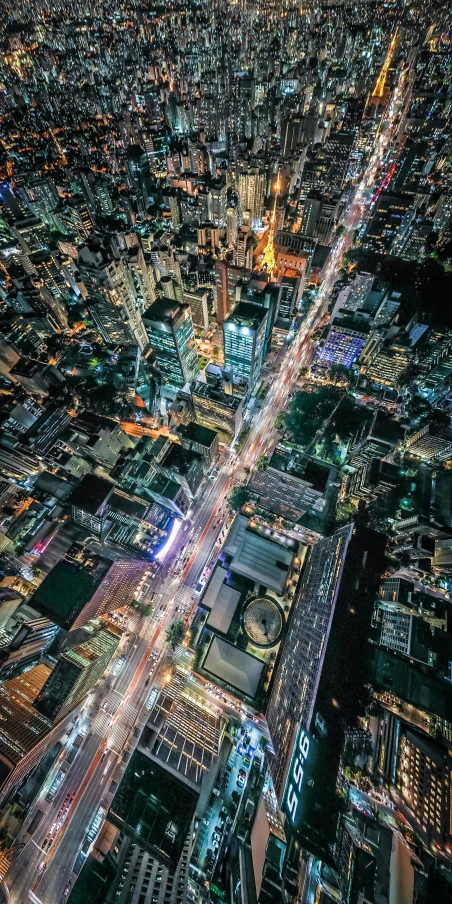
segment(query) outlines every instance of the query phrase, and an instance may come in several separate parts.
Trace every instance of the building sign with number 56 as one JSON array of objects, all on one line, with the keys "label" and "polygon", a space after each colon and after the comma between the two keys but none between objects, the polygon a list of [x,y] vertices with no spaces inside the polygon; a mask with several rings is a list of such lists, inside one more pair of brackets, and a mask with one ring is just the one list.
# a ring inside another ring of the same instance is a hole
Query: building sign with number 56
[{"label": "building sign with number 56", "polygon": [[300,728],[295,745],[286,786],[286,793],[284,807],[286,813],[291,821],[292,825],[296,825],[299,814],[302,789],[305,779],[306,767],[310,756],[311,740],[310,736],[305,729]]}]

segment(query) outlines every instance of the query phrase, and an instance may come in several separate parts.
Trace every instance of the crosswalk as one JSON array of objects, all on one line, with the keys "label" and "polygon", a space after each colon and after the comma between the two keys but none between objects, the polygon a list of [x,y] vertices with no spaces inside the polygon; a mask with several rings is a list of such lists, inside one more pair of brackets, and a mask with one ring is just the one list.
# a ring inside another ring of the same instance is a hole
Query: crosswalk
[{"label": "crosswalk", "polygon": [[96,716],[91,725],[91,731],[100,737],[104,736],[111,722],[112,716],[104,711],[102,709]]},{"label": "crosswalk", "polygon": [[115,725],[110,739],[108,745],[110,749],[119,754],[123,749],[130,735],[132,729],[137,717],[137,709],[128,704],[127,704],[121,717],[121,721],[116,725]]},{"label": "crosswalk", "polygon": [[11,860],[11,850],[5,850],[0,852],[0,881],[3,880],[8,870]]},{"label": "crosswalk", "polygon": [[111,689],[105,701],[105,707],[108,713],[112,715],[116,713],[122,702],[123,696],[124,695],[113,689]]}]

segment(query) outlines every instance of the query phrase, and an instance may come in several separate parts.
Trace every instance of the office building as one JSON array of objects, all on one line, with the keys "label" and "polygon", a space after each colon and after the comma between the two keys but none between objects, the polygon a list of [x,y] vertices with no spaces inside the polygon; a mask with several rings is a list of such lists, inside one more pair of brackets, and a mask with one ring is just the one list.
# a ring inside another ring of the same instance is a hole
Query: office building
[{"label": "office building", "polygon": [[42,470],[42,464],[38,457],[30,452],[27,446],[10,437],[4,436],[0,442],[0,473],[6,477],[21,481],[31,476],[36,475]]},{"label": "office building", "polygon": [[[311,550],[295,599],[288,631],[276,672],[266,715],[276,757],[271,763],[272,776],[279,800],[283,797],[287,774],[295,740],[297,725],[310,733],[314,729],[321,677],[333,625],[343,625],[344,611],[353,608],[352,599],[356,599],[364,613],[364,599],[369,608],[366,628],[369,628],[374,596],[383,565],[384,537],[372,531],[348,525],[339,529],[330,537],[320,540]],[[342,697],[348,693],[345,673],[342,677],[342,687],[330,688],[331,696]],[[326,720],[328,711],[322,700],[321,719]],[[350,699],[348,705],[354,705]]]},{"label": "office building", "polygon": [[265,359],[271,346],[272,331],[277,315],[279,299],[279,291],[275,283],[268,281],[267,273],[254,273],[250,279],[241,284],[238,284],[236,288],[240,303],[255,305],[266,310],[267,314],[264,343],[262,354],[262,358]]},{"label": "office building", "polygon": [[147,486],[147,490],[152,499],[165,509],[178,516],[185,518],[190,510],[191,502],[191,496],[180,482],[164,473],[162,472],[156,474]]},{"label": "office building", "polygon": [[194,451],[202,456],[204,463],[204,468],[207,469],[219,458],[219,443],[217,431],[208,428],[192,421],[187,424],[178,426],[177,431],[182,447],[186,449]]},{"label": "office building", "polygon": [[244,165],[239,170],[237,178],[237,187],[242,213],[249,212],[251,225],[254,230],[262,227],[263,204],[266,187],[266,178],[265,171],[258,167],[251,167]]},{"label": "office building", "polygon": [[239,434],[243,415],[243,399],[224,392],[222,386],[212,386],[207,383],[195,382],[192,391],[192,398],[196,420],[205,426],[209,427],[218,432],[221,440],[229,443]]},{"label": "office building", "polygon": [[150,175],[150,168],[148,156],[143,148],[136,144],[128,147],[127,151],[126,164],[128,181],[129,185],[136,197],[137,208],[140,219],[144,214],[149,204],[148,180]]},{"label": "office building", "polygon": [[159,463],[159,472],[176,481],[183,486],[189,496],[194,497],[197,493],[204,478],[203,458],[199,452],[192,450],[175,443],[170,443],[168,449],[162,457]]},{"label": "office building", "polygon": [[452,456],[452,443],[450,439],[433,433],[427,424],[406,439],[405,447],[409,455],[424,461],[449,461]]},{"label": "office building", "polygon": [[230,367],[234,375],[240,376],[247,380],[249,391],[252,391],[259,377],[263,358],[267,321],[268,315],[267,311],[247,302],[240,302],[233,312],[223,324],[225,364]]},{"label": "office building", "polygon": [[239,220],[237,207],[228,207],[226,215],[226,234],[227,242],[229,246],[235,246],[237,238],[238,232],[238,220]]},{"label": "office building", "polygon": [[98,680],[105,671],[119,643],[121,632],[110,623],[88,635],[85,640],[73,647],[65,650],[59,655],[57,663],[33,703],[35,709],[53,723],[62,719],[73,711],[88,695]]},{"label": "office building", "polygon": [[208,293],[206,289],[199,288],[190,290],[184,289],[183,296],[185,304],[189,305],[192,318],[193,324],[204,332],[208,331],[209,327]]},{"label": "office building", "polygon": [[302,281],[295,271],[287,270],[280,278],[277,311],[275,326],[277,331],[289,331],[298,310],[302,294]]},{"label": "office building", "polygon": [[276,260],[276,269],[278,273],[283,273],[288,270],[295,271],[297,275],[302,278],[302,290],[303,292],[306,279],[315,249],[316,244],[314,240],[307,236],[304,236],[299,233],[291,233],[280,229],[276,234],[274,244],[274,248]]},{"label": "office building", "polygon": [[283,120],[281,128],[281,153],[282,157],[290,156],[294,151],[299,142],[301,133],[302,117],[298,114],[294,114]]},{"label": "office building", "polygon": [[0,719],[2,727],[0,741],[0,805],[4,804],[62,734],[64,730],[64,721],[52,726],[51,722],[34,708],[33,702],[51,673],[50,666],[40,664],[22,674],[7,681],[0,685]]},{"label": "office building", "polygon": [[71,493],[68,501],[71,507],[71,516],[75,523],[97,537],[101,537],[106,527],[108,512],[108,502],[114,490],[114,484],[109,481],[94,474],[86,474]]},{"label": "office building", "polygon": [[402,797],[412,813],[415,820],[430,841],[438,845],[443,849],[452,842],[451,800],[451,783],[452,767],[450,751],[433,740],[413,731],[407,730],[400,744],[399,779]]},{"label": "office building", "polygon": [[211,207],[210,218],[215,224],[221,228],[224,228],[226,224],[227,212],[227,188],[226,181],[222,178],[211,180],[209,188]]},{"label": "office building", "polygon": [[225,261],[215,260],[216,311],[218,324],[222,324],[229,314],[234,308],[238,302],[237,293],[237,287],[238,283],[245,281],[251,277],[251,271],[239,266],[234,266]]},{"label": "office building", "polygon": [[[375,889],[378,888],[380,900],[390,901],[391,873],[401,854],[400,845],[395,833],[382,820],[377,823],[372,817],[361,813],[355,808],[339,817],[334,853],[335,873],[323,864],[319,878],[318,889],[322,898],[325,887],[333,892],[325,900],[341,895],[341,900],[350,904],[359,904],[363,901],[375,901]],[[403,865],[405,885],[407,892],[413,879],[413,869],[407,858]]]},{"label": "office building", "polygon": [[408,209],[412,201],[410,195],[398,195],[386,191],[382,191],[378,200],[372,217],[367,227],[363,240],[363,245],[368,248],[377,252],[388,253],[395,238],[399,235]]},{"label": "office building", "polygon": [[250,226],[247,224],[242,224],[237,236],[234,258],[234,262],[237,267],[243,268],[251,270],[253,265],[253,258],[254,246],[253,233]]},{"label": "office building", "polygon": [[8,586],[9,583],[13,584],[13,578],[5,579],[0,587],[0,631],[3,631],[10,618],[12,617],[24,599],[21,594],[11,586]]},{"label": "office building", "polygon": [[121,345],[137,344],[143,351],[147,344],[147,336],[142,320],[139,299],[132,275],[123,259],[116,259],[98,238],[94,238],[80,248],[77,263],[81,278],[88,294],[88,306],[94,321],[106,344]]},{"label": "office building", "polygon": [[367,378],[378,385],[387,386],[393,388],[397,388],[401,377],[413,360],[414,356],[413,350],[409,347],[395,342],[390,345],[382,347],[372,359],[366,371]]},{"label": "office building", "polygon": [[314,192],[310,192],[304,202],[302,219],[300,227],[300,234],[313,238],[315,234],[317,222],[320,216],[322,208],[322,198],[321,194]]},{"label": "office building", "polygon": [[24,602],[12,613],[3,626],[0,636],[0,680],[5,680],[37,663],[42,655],[49,647],[59,630],[59,626],[42,616],[32,607]]},{"label": "office building", "polygon": [[353,365],[368,338],[371,325],[363,319],[358,319],[345,314],[341,317],[337,317],[329,328],[327,336],[323,345],[316,358],[318,364],[328,367],[340,365],[349,368]]},{"label": "office building", "polygon": [[167,298],[163,298],[154,302],[144,314],[143,318],[147,331],[150,344],[155,357],[156,363],[161,375],[162,389],[173,393],[197,379],[199,372],[199,367],[190,308],[188,304],[180,304]]},{"label": "office building", "polygon": [[146,562],[135,560],[122,560],[114,562],[92,554],[80,547],[74,547],[46,576],[30,600],[30,605],[44,616],[67,632],[84,626],[93,618],[126,607],[131,603],[148,566]]}]

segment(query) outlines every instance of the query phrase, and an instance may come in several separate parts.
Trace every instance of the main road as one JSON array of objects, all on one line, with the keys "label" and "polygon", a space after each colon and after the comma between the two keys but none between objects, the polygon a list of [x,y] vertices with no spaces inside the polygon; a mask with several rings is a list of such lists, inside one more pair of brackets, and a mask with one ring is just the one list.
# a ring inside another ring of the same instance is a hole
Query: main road
[{"label": "main road", "polygon": [[[226,500],[231,488],[255,463],[259,456],[268,452],[276,445],[278,434],[274,426],[277,414],[284,409],[301,367],[312,360],[312,334],[324,314],[331,290],[342,264],[343,254],[352,246],[354,230],[368,214],[366,206],[369,191],[397,126],[397,115],[406,90],[406,73],[401,73],[386,112],[386,128],[377,135],[372,155],[359,183],[355,188],[342,223],[343,231],[332,248],[324,273],[321,287],[306,319],[299,328],[292,343],[287,349],[260,411],[252,420],[249,434],[240,452],[225,461],[216,480],[207,485],[191,521],[183,526],[153,585],[155,611],[152,619],[141,619],[136,626],[136,639],[127,655],[123,671],[115,683],[108,675],[98,690],[97,706],[101,697],[107,709],[95,713],[88,707],[83,715],[90,730],[58,793],[55,804],[50,806],[33,838],[23,849],[17,848],[6,877],[12,904],[36,903],[57,904],[64,901],[75,861],[91,822],[107,793],[122,756],[122,751],[132,739],[136,725],[140,724],[145,701],[151,689],[152,672],[148,657],[153,650],[160,659],[165,653],[164,629],[176,615],[188,619],[197,602],[194,590],[201,575],[212,559],[219,536],[226,523]],[[65,823],[58,829],[51,850],[43,853],[41,845],[51,829],[58,808],[67,793],[76,794]],[[29,822],[27,818],[23,835]]]}]

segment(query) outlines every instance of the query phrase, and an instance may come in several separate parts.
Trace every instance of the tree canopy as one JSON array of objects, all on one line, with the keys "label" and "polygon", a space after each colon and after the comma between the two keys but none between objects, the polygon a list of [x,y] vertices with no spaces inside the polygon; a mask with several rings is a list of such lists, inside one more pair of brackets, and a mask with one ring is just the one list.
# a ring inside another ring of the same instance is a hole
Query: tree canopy
[{"label": "tree canopy", "polygon": [[233,489],[229,497],[229,505],[233,511],[237,511],[244,505],[248,502],[251,496],[250,491],[247,486],[240,486]]},{"label": "tree canopy", "polygon": [[181,643],[183,639],[185,631],[183,620],[177,619],[170,625],[166,631],[166,639],[169,644],[174,651]]},{"label": "tree canopy", "polygon": [[353,398],[344,394],[340,389],[332,386],[325,386],[317,389],[312,392],[298,392],[294,397],[286,414],[286,425],[292,435],[295,442],[302,446],[307,446],[313,441],[317,433],[325,426],[325,437],[337,436],[340,441],[345,444],[357,433],[371,416],[371,412],[354,402]]}]

